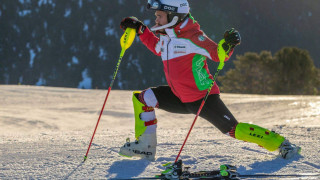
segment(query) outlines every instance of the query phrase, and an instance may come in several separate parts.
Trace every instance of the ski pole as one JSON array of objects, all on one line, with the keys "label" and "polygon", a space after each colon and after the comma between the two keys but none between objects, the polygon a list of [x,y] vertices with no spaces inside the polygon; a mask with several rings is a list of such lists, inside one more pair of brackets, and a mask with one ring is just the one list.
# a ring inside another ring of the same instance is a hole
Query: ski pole
[{"label": "ski pole", "polygon": [[199,116],[202,109],[210,93],[216,79],[220,71],[221,70],[223,69],[225,58],[229,56],[226,54],[230,51],[226,52],[225,51],[222,46],[222,45],[225,41],[224,39],[220,41],[218,45],[218,55],[220,62],[217,69],[216,73],[214,74],[213,81],[209,87],[207,92],[201,103],[201,104],[198,110],[194,120],[185,139],[179,152],[175,160],[175,164],[177,162],[181,153],[188,138],[191,132],[198,117]]},{"label": "ski pole", "polygon": [[91,139],[83,162],[85,162],[87,158],[91,145],[99,123],[108,97],[113,85],[115,79],[121,62],[125,52],[131,45],[134,39],[136,34],[136,30],[131,28],[127,28],[120,40],[121,48],[122,48],[121,51],[116,68],[113,75],[113,78],[108,89],[108,92],[104,101],[99,117],[97,122]]}]

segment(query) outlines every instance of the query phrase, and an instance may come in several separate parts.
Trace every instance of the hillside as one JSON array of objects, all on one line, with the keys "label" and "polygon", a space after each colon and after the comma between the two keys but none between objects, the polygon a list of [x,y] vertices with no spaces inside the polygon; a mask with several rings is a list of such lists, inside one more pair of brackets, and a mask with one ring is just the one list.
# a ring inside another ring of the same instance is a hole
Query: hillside
[{"label": "hillside", "polygon": [[[0,7],[0,84],[19,84],[87,88],[108,88],[120,51],[119,40],[123,32],[119,27],[121,19],[127,16],[135,16],[142,20],[147,26],[152,26],[154,21],[154,12],[146,10],[146,0],[115,0],[111,1],[97,0],[73,0],[67,1],[31,0],[20,0],[19,2],[13,1],[2,1]],[[220,41],[225,30],[234,27],[240,31],[242,38],[242,44],[237,48],[231,61],[227,63],[224,72],[233,66],[232,61],[238,55],[248,52],[258,52],[265,50],[274,53],[285,46],[293,46],[308,50],[317,67],[320,67],[320,34],[314,32],[320,32],[320,3],[316,1],[286,0],[278,1],[262,0],[258,1],[242,0],[231,0],[227,1],[217,0],[190,0],[192,14],[201,25],[206,34],[215,41]],[[125,56],[114,89],[143,89],[147,87],[166,83],[163,72],[160,58],[156,57],[143,46],[141,42],[137,39]],[[215,63],[210,63],[210,67],[213,72],[216,67]]]}]

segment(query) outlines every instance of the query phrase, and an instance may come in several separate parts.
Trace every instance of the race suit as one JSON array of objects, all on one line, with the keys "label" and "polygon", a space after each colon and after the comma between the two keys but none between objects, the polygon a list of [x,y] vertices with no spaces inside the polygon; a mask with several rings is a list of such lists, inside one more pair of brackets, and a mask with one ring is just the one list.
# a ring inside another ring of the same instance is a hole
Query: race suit
[{"label": "race suit", "polygon": [[[160,34],[160,38],[156,37],[147,27],[144,32],[144,33],[139,36],[144,45],[156,55],[161,56],[164,68],[165,75],[169,86],[160,86],[151,88],[157,100],[158,108],[169,112],[176,113],[190,114],[191,113],[196,114],[200,106],[203,97],[204,97],[213,81],[213,77],[209,71],[206,59],[209,58],[219,63],[219,60],[217,50],[217,44],[210,39],[201,31],[198,23],[190,16],[174,28],[165,28],[166,34]],[[219,95],[220,91],[216,83],[214,83],[207,100],[200,114],[201,117],[207,120],[219,129],[223,133],[228,133],[235,127],[238,122],[231,113],[222,101]],[[233,51],[229,52],[230,57]]]},{"label": "race suit", "polygon": [[[209,71],[206,59],[209,58],[214,61],[219,62],[217,51],[217,44],[210,39],[201,31],[198,23],[190,16],[189,18],[182,22],[174,28],[165,28],[166,34],[161,34],[159,38],[156,36],[147,28],[140,37],[141,41],[155,54],[162,57],[166,79],[173,93],[183,102],[193,102],[203,98],[212,82],[213,78]],[[210,94],[219,94],[220,92],[216,82],[211,90]],[[231,51],[229,55],[233,54]]]}]

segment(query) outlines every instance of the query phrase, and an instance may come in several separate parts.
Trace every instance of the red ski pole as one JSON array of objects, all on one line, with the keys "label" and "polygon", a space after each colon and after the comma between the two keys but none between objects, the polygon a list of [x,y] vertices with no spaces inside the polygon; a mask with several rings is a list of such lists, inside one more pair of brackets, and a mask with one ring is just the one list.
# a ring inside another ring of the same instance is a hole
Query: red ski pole
[{"label": "red ski pole", "polygon": [[198,110],[194,120],[184,141],[180,150],[175,160],[175,164],[177,162],[187,140],[193,128],[198,117],[199,116],[202,109],[210,93],[216,79],[220,71],[221,70],[223,69],[225,58],[228,57],[227,54],[222,47],[222,45],[225,41],[224,39],[220,41],[218,45],[218,54],[220,62],[216,72],[213,78],[213,81],[208,89],[208,90],[205,96],[202,101],[200,106]]},{"label": "red ski pole", "polygon": [[91,145],[99,123],[107,100],[115,79],[121,62],[125,52],[131,45],[134,39],[136,34],[136,30],[131,28],[127,28],[125,32],[122,36],[120,40],[120,43],[122,48],[118,62],[115,70],[113,76],[113,78],[108,89],[108,92],[105,99],[97,122],[92,136],[83,162],[85,162],[87,158]]}]

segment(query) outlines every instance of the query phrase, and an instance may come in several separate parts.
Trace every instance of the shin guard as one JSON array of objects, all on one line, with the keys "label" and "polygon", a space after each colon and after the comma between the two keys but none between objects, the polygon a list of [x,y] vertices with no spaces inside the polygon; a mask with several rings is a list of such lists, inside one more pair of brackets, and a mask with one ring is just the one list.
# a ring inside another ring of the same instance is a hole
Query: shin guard
[{"label": "shin guard", "polygon": [[157,142],[156,129],[157,125],[157,120],[155,114],[154,107],[158,106],[156,98],[151,89],[148,89],[142,92],[134,92],[132,98],[134,107],[135,121],[135,141],[131,143],[129,138],[127,138],[126,142],[120,149],[119,154],[126,157],[135,157],[144,158],[154,162],[155,159]]},{"label": "shin guard", "polygon": [[140,92],[137,92],[137,91],[133,93],[133,97],[132,98],[134,107],[135,123],[135,136],[136,140],[139,140],[139,137],[145,133],[150,134],[154,133],[156,132],[156,128],[157,120],[155,116],[154,107],[150,106],[147,106],[147,105],[142,98],[142,100],[137,99],[140,94]]},{"label": "shin guard", "polygon": [[274,151],[278,149],[281,144],[285,139],[284,137],[276,133],[263,128],[256,125],[245,123],[240,123],[236,126],[235,131],[235,137],[236,139],[245,141],[255,143],[261,146],[270,151]]}]

